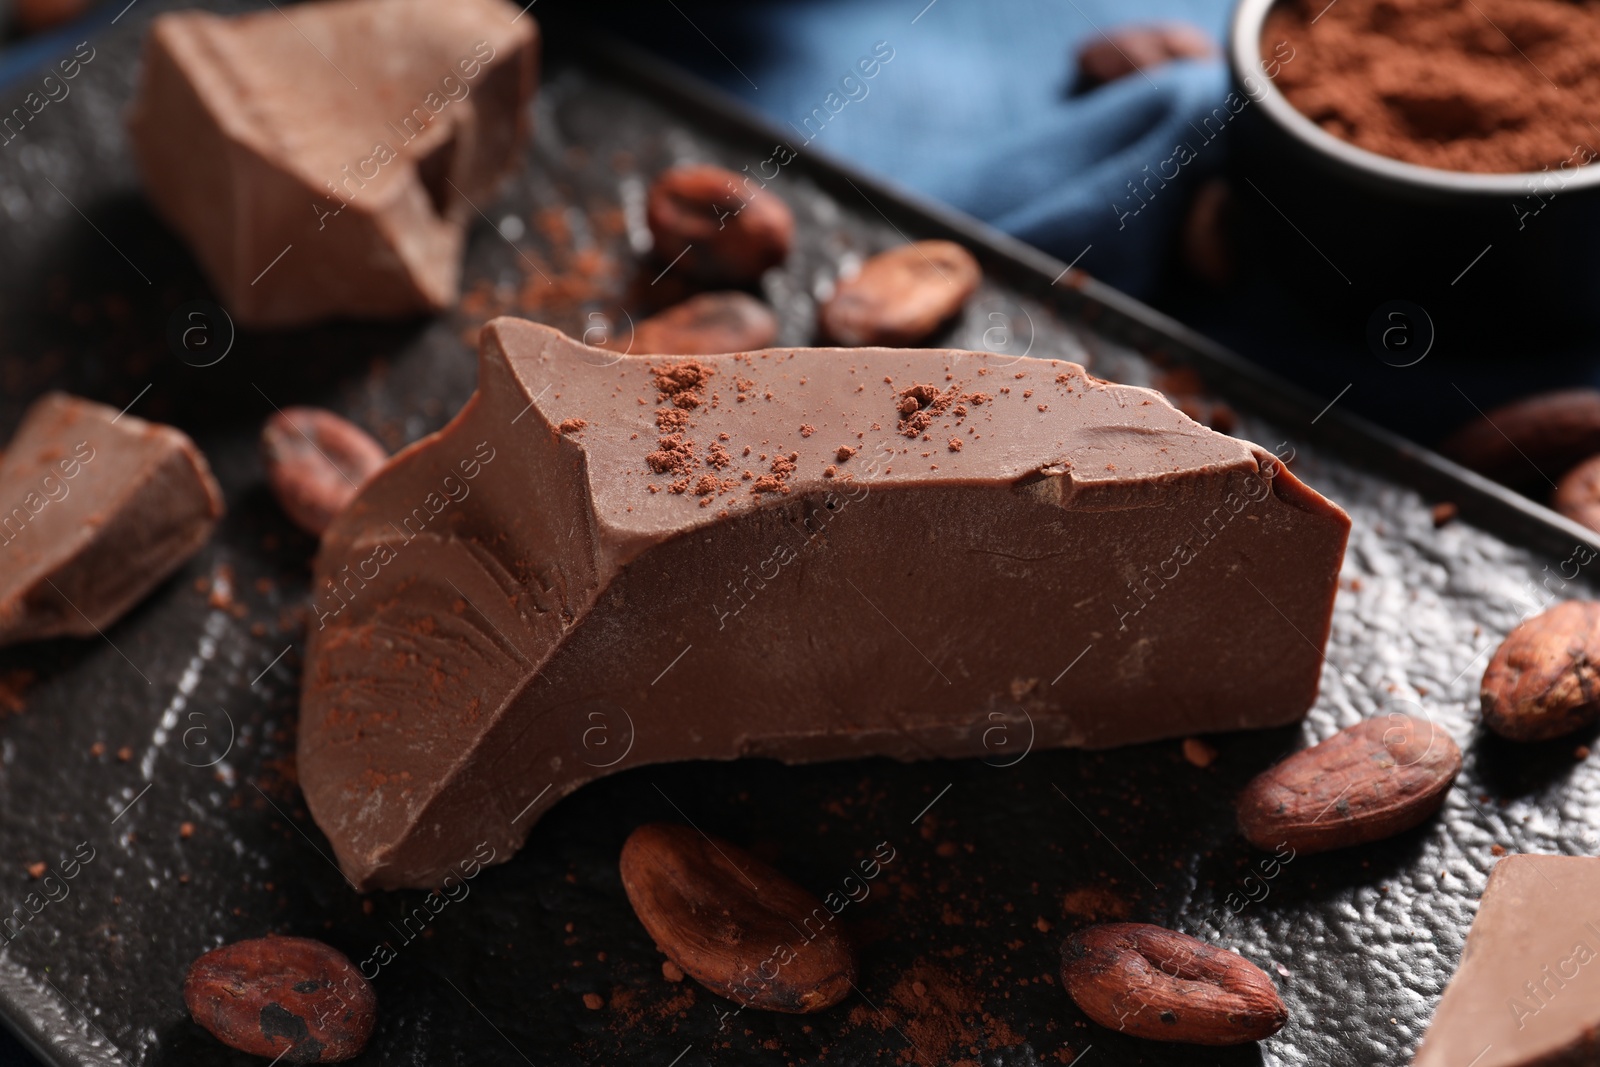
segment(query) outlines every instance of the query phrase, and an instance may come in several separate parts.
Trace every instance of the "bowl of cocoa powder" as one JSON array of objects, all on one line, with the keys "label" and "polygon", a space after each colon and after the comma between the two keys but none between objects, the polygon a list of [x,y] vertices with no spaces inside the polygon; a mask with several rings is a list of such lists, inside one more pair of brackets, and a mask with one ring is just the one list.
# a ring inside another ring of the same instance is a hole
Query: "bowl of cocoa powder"
[{"label": "bowl of cocoa powder", "polygon": [[1394,299],[1413,301],[1428,310],[1441,337],[1467,343],[1594,324],[1600,310],[1600,167],[1588,166],[1600,156],[1600,0],[1240,0],[1228,47],[1235,86],[1228,100],[1204,122],[1235,129],[1234,175],[1250,218],[1254,253],[1353,320]]}]

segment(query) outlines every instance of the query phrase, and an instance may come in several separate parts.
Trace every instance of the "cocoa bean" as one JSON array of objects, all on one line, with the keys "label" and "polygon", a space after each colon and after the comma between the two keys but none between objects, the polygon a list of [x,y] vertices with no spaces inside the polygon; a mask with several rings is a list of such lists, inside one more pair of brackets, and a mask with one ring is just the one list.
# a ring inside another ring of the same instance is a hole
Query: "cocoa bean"
[{"label": "cocoa bean", "polygon": [[639,322],[631,335],[613,342],[606,347],[636,354],[675,355],[706,355],[752,351],[770,346],[777,336],[778,324],[776,316],[766,304],[743,292],[727,291],[701,294]]},{"label": "cocoa bean", "polygon": [[1095,33],[1077,53],[1078,76],[1077,89],[1081,91],[1114,81],[1137,71],[1148,71],[1171,61],[1184,58],[1205,59],[1217,55],[1217,47],[1206,32],[1197,27],[1183,22],[1165,22],[1154,24],[1117,27],[1106,33]]},{"label": "cocoa bean", "polygon": [[294,1063],[341,1062],[361,1053],[376,1023],[376,998],[368,982],[342,953],[316,940],[275,935],[225,945],[204,954],[191,965],[184,984],[184,998],[193,1020],[230,1047],[258,1056]]},{"label": "cocoa bean", "polygon": [[1287,1010],[1268,975],[1235,952],[1220,949],[1182,933],[1144,923],[1113,923],[1088,927],[1067,938],[1062,947],[1061,977],[1065,989],[1083,1012],[1102,1026],[1147,1039],[1218,1046],[1261,1040],[1280,1030],[1287,1020]]},{"label": "cocoa bean", "polygon": [[710,164],[675,167],[659,175],[647,193],[646,220],[654,238],[654,254],[661,263],[705,281],[742,285],[757,280],[764,271],[785,261],[793,240],[794,220],[790,209],[778,195],[745,176]]},{"label": "cocoa bean", "polygon": [[638,917],[659,948],[678,968],[707,988],[746,1007],[793,1013],[820,1011],[847,996],[856,975],[854,952],[830,910],[804,889],[734,845],[680,825],[652,824],[635,829],[623,847],[620,866],[624,888]]},{"label": "cocoa bean", "polygon": [[835,292],[819,311],[822,333],[833,342],[851,346],[908,346],[924,340],[959,311],[981,281],[981,270],[976,260],[962,247],[949,241],[929,240],[896,247],[867,259],[857,276],[839,281]]},{"label": "cocoa bean", "polygon": [[1286,844],[1299,853],[1315,853],[1390,837],[1424,822],[1438,810],[1463,763],[1459,748],[1444,730],[1425,719],[1395,713],[1356,724],[1316,745],[1296,753],[1253,779],[1237,799],[1238,819],[1245,836],[1258,847],[1270,849]]},{"label": "cocoa bean", "polygon": [[1464,425],[1440,444],[1440,451],[1451,459],[1494,480],[1517,487],[1546,487],[1582,460],[1600,453],[1600,390],[1572,389],[1534,395],[1493,409]]},{"label": "cocoa bean", "polygon": [[1552,507],[1562,514],[1591,529],[1600,530],[1600,454],[1584,460],[1561,478],[1552,498]]},{"label": "cocoa bean", "polygon": [[1479,689],[1485,726],[1504,737],[1521,741],[1546,740],[1576,731],[1600,719],[1600,603],[1569,600],[1523,622],[1510,633],[1491,658]]},{"label": "cocoa bean", "polygon": [[269,485],[289,519],[318,538],[367,481],[389,459],[385,448],[363,430],[329,410],[306,407],[292,407],[276,413],[263,425],[262,449]]}]

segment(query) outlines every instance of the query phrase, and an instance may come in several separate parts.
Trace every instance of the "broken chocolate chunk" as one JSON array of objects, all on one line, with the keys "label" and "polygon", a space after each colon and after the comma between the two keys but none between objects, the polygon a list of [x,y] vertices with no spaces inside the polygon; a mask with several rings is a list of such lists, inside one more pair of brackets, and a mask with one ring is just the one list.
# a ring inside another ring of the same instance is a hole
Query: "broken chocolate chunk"
[{"label": "broken chocolate chunk", "polygon": [[223,510],[222,496],[204,457],[184,433],[93,402],[53,392],[32,404],[0,462],[0,645],[59,636],[92,636],[108,627],[204,546]]},{"label": "broken chocolate chunk", "polygon": [[1539,1067],[1600,1062],[1600,908],[1600,857],[1555,855],[1510,855],[1496,862],[1471,925],[1458,969],[1446,988],[1413,1063],[1414,1067]]},{"label": "broken chocolate chunk", "polygon": [[[396,456],[332,523],[317,557],[297,763],[308,804],[350,878],[362,888],[438,885],[465,841],[485,840],[509,856],[545,810],[589,779],[655,761],[760,756],[795,762],[873,756],[905,758],[982,756],[987,732],[1002,719],[1035,747],[1104,746],[1293,722],[1314,702],[1349,519],[1260,448],[1196,425],[1152,391],[1107,383],[1062,360],[1005,357],[1002,389],[990,354],[952,351],[786,349],[681,359],[600,354],[547,327],[501,317],[482,330],[478,392],[449,427]],[[960,435],[958,453],[900,435],[901,404],[909,395],[938,441]],[[1054,684],[1014,693],[1015,677],[1055,678]],[[585,420],[581,434],[560,433],[567,419]],[[859,448],[836,467],[841,440]],[[914,389],[936,369],[939,385]]]},{"label": "broken chocolate chunk", "polygon": [[537,32],[533,21],[502,0],[343,0],[296,5],[292,18],[275,9],[228,18],[193,11],[157,17],[146,43],[143,78],[129,118],[134,154],[150,200],[190,246],[238,323],[251,326],[295,326],[331,317],[394,317],[443,309],[457,299],[465,231],[519,153],[526,104],[534,91]]}]

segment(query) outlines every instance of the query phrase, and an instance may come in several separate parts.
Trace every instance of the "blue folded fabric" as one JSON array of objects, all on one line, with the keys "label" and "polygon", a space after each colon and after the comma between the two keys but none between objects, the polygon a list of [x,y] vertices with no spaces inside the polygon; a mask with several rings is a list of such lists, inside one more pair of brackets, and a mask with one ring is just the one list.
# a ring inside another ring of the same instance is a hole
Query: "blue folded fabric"
[{"label": "blue folded fabric", "polygon": [[[1133,294],[1150,294],[1195,182],[1223,166],[1223,145],[1201,120],[1225,104],[1229,84],[1219,48],[1232,5],[1228,0],[913,0],[787,0],[759,5],[660,0],[629,6],[610,26],[671,58],[824,148],[961,209],[1068,261]],[[1220,56],[1214,61],[1181,61],[1073,96],[1077,49],[1116,26],[1162,20],[1185,20],[1215,35]]]}]

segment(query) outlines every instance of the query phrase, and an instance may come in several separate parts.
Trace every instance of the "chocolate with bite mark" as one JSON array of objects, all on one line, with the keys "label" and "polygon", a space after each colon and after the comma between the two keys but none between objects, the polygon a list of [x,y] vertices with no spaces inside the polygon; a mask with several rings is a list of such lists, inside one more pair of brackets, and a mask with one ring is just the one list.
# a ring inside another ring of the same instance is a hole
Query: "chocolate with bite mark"
[{"label": "chocolate with bite mark", "polygon": [[129,118],[133,150],[147,193],[158,211],[189,244],[238,323],[251,326],[297,326],[332,317],[395,317],[443,309],[457,299],[465,231],[516,159],[535,82],[537,29],[504,0],[342,0],[296,5],[292,19],[273,9],[229,18],[191,11],[157,17],[146,43],[143,78]]},{"label": "chocolate with bite mark", "polygon": [[308,804],[350,878],[362,888],[438,885],[465,841],[485,840],[509,855],[549,806],[587,781],[619,769],[668,760],[762,756],[797,762],[881,755],[902,759],[982,755],[997,720],[1037,747],[1101,746],[1287,723],[1303,715],[1315,697],[1349,519],[1260,448],[1196,425],[1153,391],[1104,383],[1070,362],[951,351],[788,349],[695,358],[623,356],[588,348],[547,327],[502,317],[483,329],[478,392],[448,428],[395,456],[327,530],[317,562],[297,761]]},{"label": "chocolate with bite mark", "polygon": [[185,433],[94,402],[53,392],[32,404],[0,462],[0,645],[59,636],[93,636],[106,629],[204,546],[223,511],[223,499],[205,459]]}]

